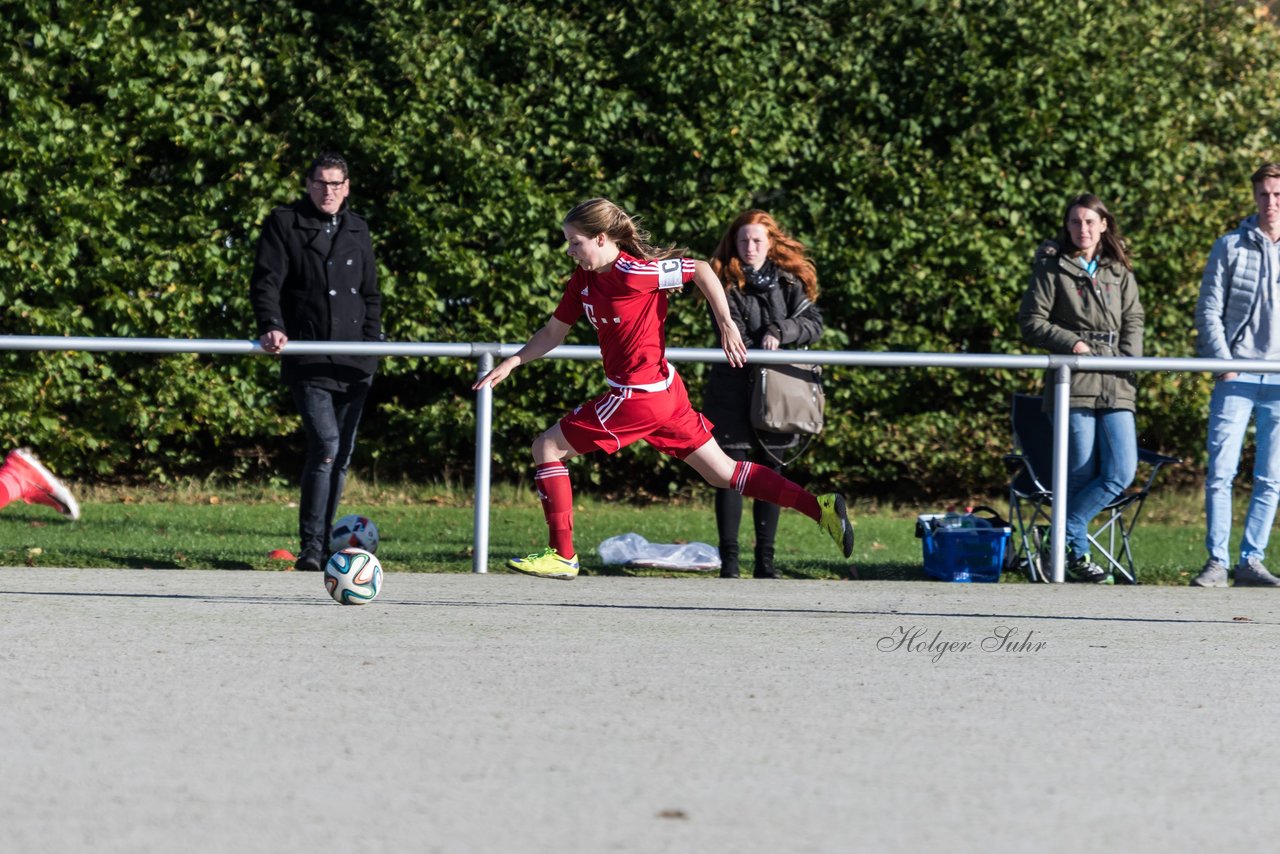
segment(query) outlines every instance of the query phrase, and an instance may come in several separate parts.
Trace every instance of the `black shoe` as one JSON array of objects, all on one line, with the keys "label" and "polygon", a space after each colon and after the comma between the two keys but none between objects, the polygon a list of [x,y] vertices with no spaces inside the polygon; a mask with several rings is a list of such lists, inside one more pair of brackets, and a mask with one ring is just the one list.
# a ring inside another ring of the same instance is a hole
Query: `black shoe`
[{"label": "black shoe", "polygon": [[322,571],[322,567],[319,558],[313,555],[303,554],[297,561],[294,567],[295,571],[306,572],[318,572]]}]

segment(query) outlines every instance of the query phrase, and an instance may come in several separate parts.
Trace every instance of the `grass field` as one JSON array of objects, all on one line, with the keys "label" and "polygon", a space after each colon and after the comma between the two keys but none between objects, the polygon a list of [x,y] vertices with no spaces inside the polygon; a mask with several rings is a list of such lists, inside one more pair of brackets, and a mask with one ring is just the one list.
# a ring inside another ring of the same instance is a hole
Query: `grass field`
[{"label": "grass field", "polygon": [[[83,492],[83,519],[71,524],[44,508],[15,504],[0,511],[0,565],[175,569],[282,570],[292,563],[267,559],[273,549],[296,551],[296,495],[284,489],[211,488],[191,483],[182,487],[150,491],[92,490]],[[352,484],[342,511],[366,514],[378,524],[383,538],[378,554],[388,572],[469,572],[472,564],[473,511],[469,491],[457,487],[378,489]],[[796,513],[782,514],[777,564],[787,578],[927,579],[922,570],[921,543],[914,535],[916,513],[950,510],[946,501],[929,507],[901,508],[858,502],[853,509],[857,539],[852,565],[838,556],[832,543],[807,519]],[[575,533],[585,572],[639,575],[636,571],[600,566],[594,547],[608,536],[634,531],[656,543],[697,541],[717,543],[709,490],[698,501],[641,505],[579,497]],[[1203,524],[1199,493],[1165,495],[1151,500],[1132,542],[1143,584],[1185,584],[1203,562]],[[501,571],[504,559],[543,547],[545,529],[538,501],[527,490],[495,486],[490,519],[490,571]],[[741,538],[744,553],[750,554],[750,511],[746,510]],[[995,498],[989,504],[1007,513],[1005,502]]]}]

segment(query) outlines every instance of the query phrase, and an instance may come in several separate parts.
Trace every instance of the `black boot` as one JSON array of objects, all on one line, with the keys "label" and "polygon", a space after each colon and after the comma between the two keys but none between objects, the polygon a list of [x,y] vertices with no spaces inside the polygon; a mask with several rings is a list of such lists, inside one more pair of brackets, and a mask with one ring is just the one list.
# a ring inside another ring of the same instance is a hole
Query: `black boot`
[{"label": "black boot", "polygon": [[314,546],[309,548],[304,548],[301,553],[294,566],[295,571],[303,571],[318,572],[322,570],[323,559],[323,555],[318,546]]},{"label": "black boot", "polygon": [[755,538],[755,562],[753,574],[755,578],[777,578],[778,574],[774,566],[774,547],[780,512],[779,505],[757,500],[753,505],[753,523]]},{"label": "black boot", "polygon": [[719,550],[721,562],[720,575],[721,578],[739,578],[739,548],[737,543],[721,543]]},{"label": "black boot", "polygon": [[772,543],[766,544],[757,544],[755,551],[755,561],[753,575],[756,578],[777,579],[778,574],[774,564],[774,548]]}]

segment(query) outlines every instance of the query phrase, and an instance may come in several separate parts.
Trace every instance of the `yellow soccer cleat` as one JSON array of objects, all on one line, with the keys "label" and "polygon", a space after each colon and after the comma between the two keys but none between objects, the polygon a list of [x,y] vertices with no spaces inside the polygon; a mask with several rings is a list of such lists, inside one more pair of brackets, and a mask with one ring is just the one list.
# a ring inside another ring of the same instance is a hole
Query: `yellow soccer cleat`
[{"label": "yellow soccer cleat", "polygon": [[848,517],[846,502],[843,495],[832,493],[817,498],[821,511],[819,526],[831,536],[846,558],[851,556],[854,544],[853,526]]},{"label": "yellow soccer cleat", "polygon": [[515,571],[531,576],[569,580],[577,577],[579,566],[576,555],[568,558],[561,557],[554,548],[549,547],[540,553],[531,554],[524,558],[513,558],[507,561],[507,566]]}]

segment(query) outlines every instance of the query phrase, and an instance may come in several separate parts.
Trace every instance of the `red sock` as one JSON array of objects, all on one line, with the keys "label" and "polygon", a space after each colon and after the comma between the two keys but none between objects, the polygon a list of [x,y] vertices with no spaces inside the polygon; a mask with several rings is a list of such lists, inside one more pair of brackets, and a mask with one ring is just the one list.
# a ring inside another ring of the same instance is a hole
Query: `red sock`
[{"label": "red sock", "polygon": [[570,558],[577,556],[573,544],[572,530],[573,526],[572,490],[568,470],[561,461],[536,465],[535,486],[542,504],[549,531],[549,544],[561,557]]},{"label": "red sock", "polygon": [[818,522],[821,517],[821,512],[816,497],[803,488],[772,470],[749,462],[740,461],[736,463],[732,481],[732,488],[747,497],[766,501],[797,510]]},{"label": "red sock", "polygon": [[0,469],[0,508],[15,500],[22,499],[22,483],[18,477],[12,470],[10,466],[7,465]]}]

